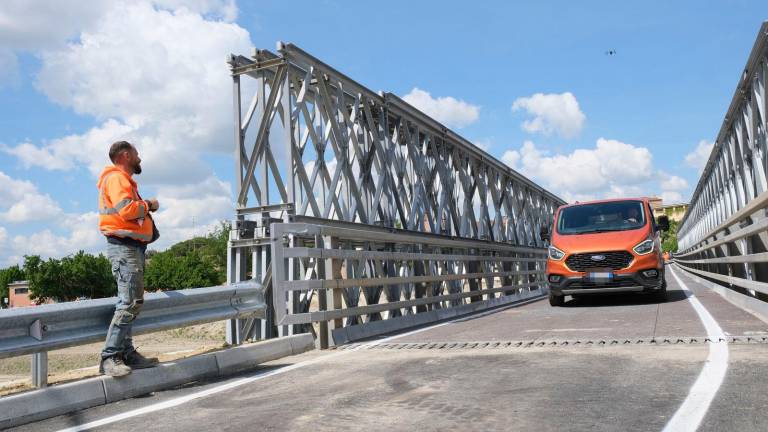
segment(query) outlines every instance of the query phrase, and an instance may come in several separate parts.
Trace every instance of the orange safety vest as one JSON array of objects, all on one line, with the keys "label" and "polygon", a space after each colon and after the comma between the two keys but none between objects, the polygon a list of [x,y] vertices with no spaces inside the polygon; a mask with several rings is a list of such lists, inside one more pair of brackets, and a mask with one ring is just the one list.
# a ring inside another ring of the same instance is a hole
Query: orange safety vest
[{"label": "orange safety vest", "polygon": [[109,236],[134,239],[146,243],[152,242],[153,233],[153,221],[149,213],[150,205],[139,196],[136,182],[127,173],[115,166],[106,166],[102,172],[97,183],[99,190],[99,229],[105,236]]}]

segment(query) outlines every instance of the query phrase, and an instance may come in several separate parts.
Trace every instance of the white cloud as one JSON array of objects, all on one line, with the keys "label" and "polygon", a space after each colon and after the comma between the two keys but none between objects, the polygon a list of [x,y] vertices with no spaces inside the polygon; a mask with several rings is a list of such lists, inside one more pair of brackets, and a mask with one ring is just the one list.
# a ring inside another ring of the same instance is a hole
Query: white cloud
[{"label": "white cloud", "polygon": [[[502,162],[515,169],[518,169],[518,163],[520,159],[520,152],[516,150],[508,150],[504,152],[501,158]],[[526,141],[525,146],[530,142]],[[530,144],[533,145],[533,143]]]},{"label": "white cloud", "polygon": [[207,19],[222,20],[226,22],[233,22],[237,19],[238,13],[238,9],[235,0],[154,0],[154,3],[160,7],[172,10],[176,10],[186,8],[192,12],[204,15]]},{"label": "white cloud", "polygon": [[689,153],[685,156],[685,160],[686,164],[694,168],[699,172],[702,172],[708,160],[714,146],[714,143],[706,140],[701,140],[693,151]]},{"label": "white cloud", "polygon": [[487,138],[477,139],[473,141],[473,145],[474,144],[481,149],[487,152],[488,152],[492,145],[493,145],[494,139],[494,138],[490,137],[492,138]]},{"label": "white cloud", "polygon": [[13,238],[12,245],[15,256],[28,255],[40,255],[44,257],[53,257],[58,258],[82,250],[92,253],[100,251],[105,242],[104,238],[98,230],[98,213],[92,212],[78,215],[67,215],[61,219],[60,226],[70,230],[66,235],[55,234],[50,228],[28,235],[18,235]]},{"label": "white cloud", "polygon": [[68,170],[79,164],[86,165],[95,176],[108,161],[106,154],[109,145],[119,139],[127,139],[137,144],[145,162],[145,169],[153,174],[144,177],[145,181],[182,183],[191,180],[190,173],[198,181],[210,175],[210,170],[199,160],[201,152],[230,152],[231,139],[221,139],[231,135],[231,82],[224,54],[231,52],[248,52],[252,46],[248,32],[235,24],[207,19],[198,13],[211,13],[233,18],[232,1],[170,1],[155,2],[163,7],[186,5],[173,11],[156,7],[150,2],[113,2],[94,24],[65,46],[47,48],[40,51],[42,67],[37,79],[37,87],[53,101],[103,120],[101,125],[82,133],[59,138],[39,146],[28,143],[3,148],[4,152],[16,155],[25,167],[38,166],[53,170]]},{"label": "white cloud", "polygon": [[16,50],[27,50],[32,51],[57,46],[76,36],[83,28],[89,28],[114,1],[102,0],[95,2],[86,2],[79,0],[58,0],[54,2],[43,2],[23,0],[4,0],[0,5],[0,38],[3,42],[4,47]]},{"label": "white cloud", "polygon": [[220,137],[229,135],[232,121],[231,102],[231,82],[224,54],[231,52],[248,52],[252,45],[248,32],[235,24],[209,20],[184,8],[172,12],[156,9],[146,2],[117,5],[103,16],[93,30],[80,34],[80,42],[69,44],[66,49],[42,52],[43,65],[36,84],[49,98],[78,112],[104,119],[114,118],[155,137],[166,145],[168,141],[179,146],[182,141],[186,150],[203,150],[230,151],[231,141]]},{"label": "white cloud", "polygon": [[461,128],[469,125],[475,122],[479,117],[480,107],[452,97],[440,97],[434,98],[427,92],[418,88],[414,88],[406,95],[402,99],[445,125],[454,128]]},{"label": "white cloud", "polygon": [[675,203],[679,203],[683,202],[683,197],[681,193],[676,191],[665,191],[661,193],[662,202],[665,204]]},{"label": "white cloud", "polygon": [[221,139],[231,135],[231,82],[224,54],[231,52],[249,52],[252,45],[248,32],[235,24],[207,18],[211,14],[230,20],[237,14],[232,1],[215,0],[169,1],[112,2],[95,23],[79,34],[79,38],[63,46],[43,49],[41,53],[42,67],[37,80],[37,87],[54,101],[104,121],[86,132],[52,140],[42,145],[23,143],[1,149],[18,157],[24,167],[38,166],[51,170],[70,170],[79,165],[85,165],[95,177],[108,162],[107,151],[113,141],[125,139],[135,143],[141,152],[144,167],[143,184],[180,184],[202,181],[212,175],[212,170],[201,158],[205,152],[230,152],[232,144],[231,139]]},{"label": "white cloud", "polygon": [[672,175],[662,174],[663,178],[660,184],[662,189],[666,191],[678,191],[683,190],[688,188],[688,182],[684,179],[678,176]]},{"label": "white cloud", "polygon": [[15,223],[46,220],[50,220],[60,215],[62,211],[56,202],[49,195],[40,193],[36,186],[32,183],[28,181],[14,179],[0,171],[0,221]]},{"label": "white cloud", "polygon": [[[35,51],[53,48],[57,48],[80,35],[81,31],[87,31],[93,28],[107,11],[117,6],[131,2],[123,0],[102,0],[89,2],[80,0],[57,0],[53,2],[46,2],[23,0],[3,0],[0,4],[0,38],[5,48],[22,51]],[[171,10],[183,10],[205,15],[209,18],[233,22],[237,17],[237,7],[234,0],[154,0],[146,2],[159,8]]]},{"label": "white cloud", "polygon": [[532,115],[534,119],[527,120],[522,123],[522,128],[529,133],[541,133],[547,136],[555,133],[564,138],[572,138],[578,135],[582,130],[586,117],[580,109],[578,101],[572,93],[566,92],[559,94],[549,94],[537,93],[528,97],[522,97],[515,100],[512,106],[513,111],[525,110],[528,114]]},{"label": "white cloud", "polygon": [[0,226],[0,245],[4,244],[7,238],[7,230],[3,227]]},{"label": "white cloud", "polygon": [[599,138],[593,149],[576,149],[572,153],[551,155],[538,149],[533,142],[527,140],[520,149],[505,152],[501,159],[508,165],[533,179],[567,200],[585,200],[603,197],[642,195],[643,185],[653,178],[652,154],[647,148],[635,146],[615,140]]},{"label": "white cloud", "polygon": [[[35,86],[51,100],[84,115],[95,117],[101,123],[89,130],[39,143],[25,142],[0,149],[17,157],[22,166],[67,171],[84,167],[95,177],[108,162],[108,146],[116,140],[125,139],[135,143],[141,154],[144,171],[137,179],[142,187],[155,186],[162,206],[156,217],[163,237],[153,247],[162,248],[193,234],[201,235],[222,219],[230,219],[232,212],[231,186],[217,179],[205,158],[211,153],[230,153],[232,145],[231,77],[225,60],[228,53],[249,53],[253,45],[248,32],[233,22],[238,15],[234,0],[106,0],[92,6],[89,2],[62,1],[52,5],[21,1],[0,3],[0,38],[6,48],[16,52],[29,51],[40,58],[41,66]],[[80,249],[99,251],[105,241],[98,231],[98,219],[95,213],[79,215],[66,214],[46,195],[40,193],[34,185],[22,183],[27,193],[39,195],[17,206],[0,179],[0,220],[27,220],[33,214],[57,214],[59,224],[29,235],[7,236],[10,247],[0,254],[8,263],[25,254],[62,256]]]},{"label": "white cloud", "polygon": [[[14,147],[9,147],[4,145],[0,145],[1,150],[18,158],[25,168],[29,168],[35,166],[39,166],[51,170],[71,170],[74,166],[70,157],[63,158],[56,155],[62,151],[68,152],[72,149],[60,145],[54,146],[50,146],[42,148],[27,142],[18,145]],[[82,146],[77,147],[82,149]]]}]

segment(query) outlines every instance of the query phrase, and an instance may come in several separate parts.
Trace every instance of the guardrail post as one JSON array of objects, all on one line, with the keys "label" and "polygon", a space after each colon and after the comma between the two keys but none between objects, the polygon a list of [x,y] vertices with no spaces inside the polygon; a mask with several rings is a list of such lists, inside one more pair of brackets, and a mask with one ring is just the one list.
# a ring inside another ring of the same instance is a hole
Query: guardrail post
[{"label": "guardrail post", "polygon": [[[245,250],[242,247],[234,248],[230,246],[227,251],[227,283],[229,284],[244,281],[246,274]],[[246,320],[238,319],[232,319],[227,321],[226,326],[226,342],[231,345],[240,345],[243,341],[243,325]],[[237,235],[237,231],[233,230],[230,234],[230,238]]]},{"label": "guardrail post", "polygon": [[[482,278],[468,278],[470,292],[471,291],[479,291],[481,288]],[[479,273],[480,268],[480,264],[476,261],[468,261],[467,265],[468,273]],[[477,296],[470,296],[470,302],[473,303],[482,301],[482,294]]]},{"label": "guardrail post", "polygon": [[[289,281],[294,280],[298,272],[296,270],[297,264],[297,260],[293,258],[289,258],[285,260],[285,280]],[[289,291],[284,293],[284,303],[286,306],[288,313],[291,314],[296,312],[296,291]],[[278,336],[282,337],[285,336],[289,336],[294,334],[294,325],[282,325],[278,327]],[[285,240],[288,242],[288,246],[293,246],[294,239],[289,238]]]},{"label": "guardrail post", "polygon": [[[742,238],[738,243],[740,252],[742,256],[751,255],[753,251],[751,240],[748,238]],[[754,264],[750,262],[745,262],[744,264],[745,279],[750,280],[754,280]],[[756,296],[756,291],[752,289],[746,289],[753,297]],[[749,225],[745,222],[738,226],[743,229]]]},{"label": "guardrail post", "polygon": [[45,351],[37,353],[31,355],[31,373],[32,385],[37,388],[47,387],[48,381],[48,353]]},{"label": "guardrail post", "polygon": [[[326,289],[318,291],[318,305],[320,311],[325,311],[329,309],[330,304],[332,309],[342,309],[341,292],[337,289]],[[321,349],[326,349],[331,346],[333,339],[332,333],[333,329],[344,327],[342,318],[331,321],[321,321],[319,324],[319,344]],[[318,266],[320,278],[324,279],[337,280],[342,278],[341,269],[341,263],[333,259],[329,258]],[[317,237],[317,239],[322,238],[323,247],[327,249],[335,249],[338,245],[338,239],[329,236]]]}]

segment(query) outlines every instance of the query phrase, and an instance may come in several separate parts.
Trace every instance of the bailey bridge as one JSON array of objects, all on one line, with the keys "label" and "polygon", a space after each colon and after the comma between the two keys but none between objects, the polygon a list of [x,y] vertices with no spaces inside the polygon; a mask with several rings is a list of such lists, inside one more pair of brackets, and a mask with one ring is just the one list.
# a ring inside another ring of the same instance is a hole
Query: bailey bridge
[{"label": "bailey bridge", "polygon": [[[679,250],[667,268],[668,299],[660,303],[641,296],[568,298],[563,307],[549,307],[544,272],[548,246],[539,233],[564,201],[393,94],[371,90],[294,45],[280,42],[275,52],[256,49],[252,56],[230,55],[234,101],[236,211],[228,255],[229,292],[213,289],[148,301],[149,310],[179,311],[174,323],[159,312],[142,328],[146,331],[227,318],[227,337],[235,353],[264,343],[283,347],[282,354],[263,357],[259,367],[235,368],[227,353],[158,368],[135,374],[122,382],[100,377],[95,401],[62,407],[50,398],[77,398],[82,386],[56,392],[56,386],[0,399],[0,406],[10,407],[9,398],[52,407],[47,413],[24,408],[6,415],[5,426],[25,424],[18,430],[330,430],[441,430],[768,431],[768,305],[768,151],[767,134],[768,25],[763,24],[726,114],[713,150],[679,228]],[[43,373],[46,350],[99,338],[98,332],[64,333],[38,316],[13,321],[25,329],[10,348],[0,346],[0,356],[35,353],[37,374]],[[219,373],[198,375],[188,372],[208,361]],[[157,379],[170,384],[162,389],[144,381]],[[37,385],[45,387],[45,377],[36,376]]]}]

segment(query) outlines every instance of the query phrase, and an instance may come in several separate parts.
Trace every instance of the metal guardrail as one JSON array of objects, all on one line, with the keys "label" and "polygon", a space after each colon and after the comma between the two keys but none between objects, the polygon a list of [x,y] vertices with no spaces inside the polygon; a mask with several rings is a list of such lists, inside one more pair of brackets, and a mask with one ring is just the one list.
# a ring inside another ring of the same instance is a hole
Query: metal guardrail
[{"label": "metal guardrail", "polygon": [[678,231],[678,241],[680,252],[674,255],[675,260],[683,269],[724,285],[754,300],[768,300],[768,192],[768,151],[767,134],[768,102],[765,85],[768,80],[768,21],[762,25],[706,166],[691,199],[691,203]]},{"label": "metal guardrail", "polygon": [[[456,309],[477,303],[472,310],[477,310],[510,301],[544,295],[546,284],[544,277],[547,250],[488,241],[457,238],[361,225],[351,228],[329,225],[296,223],[272,224],[272,266],[273,302],[276,325],[294,327],[293,332],[310,330],[319,332],[320,346],[324,348],[336,342],[350,340],[343,334],[360,333],[362,327],[377,325],[386,320],[398,320],[405,326],[418,322],[418,315],[438,310]],[[388,331],[395,329],[397,324],[386,326]],[[320,323],[316,330],[311,323]]]},{"label": "metal guardrail", "polygon": [[[47,378],[47,351],[96,342],[104,339],[115,309],[116,297],[5,310],[0,311],[0,358],[4,358],[33,353],[33,383],[37,386],[45,386]],[[264,288],[253,280],[227,286],[202,288],[146,294],[143,308],[133,327],[134,334],[147,333],[204,323],[256,316],[263,317],[265,308]]]}]

